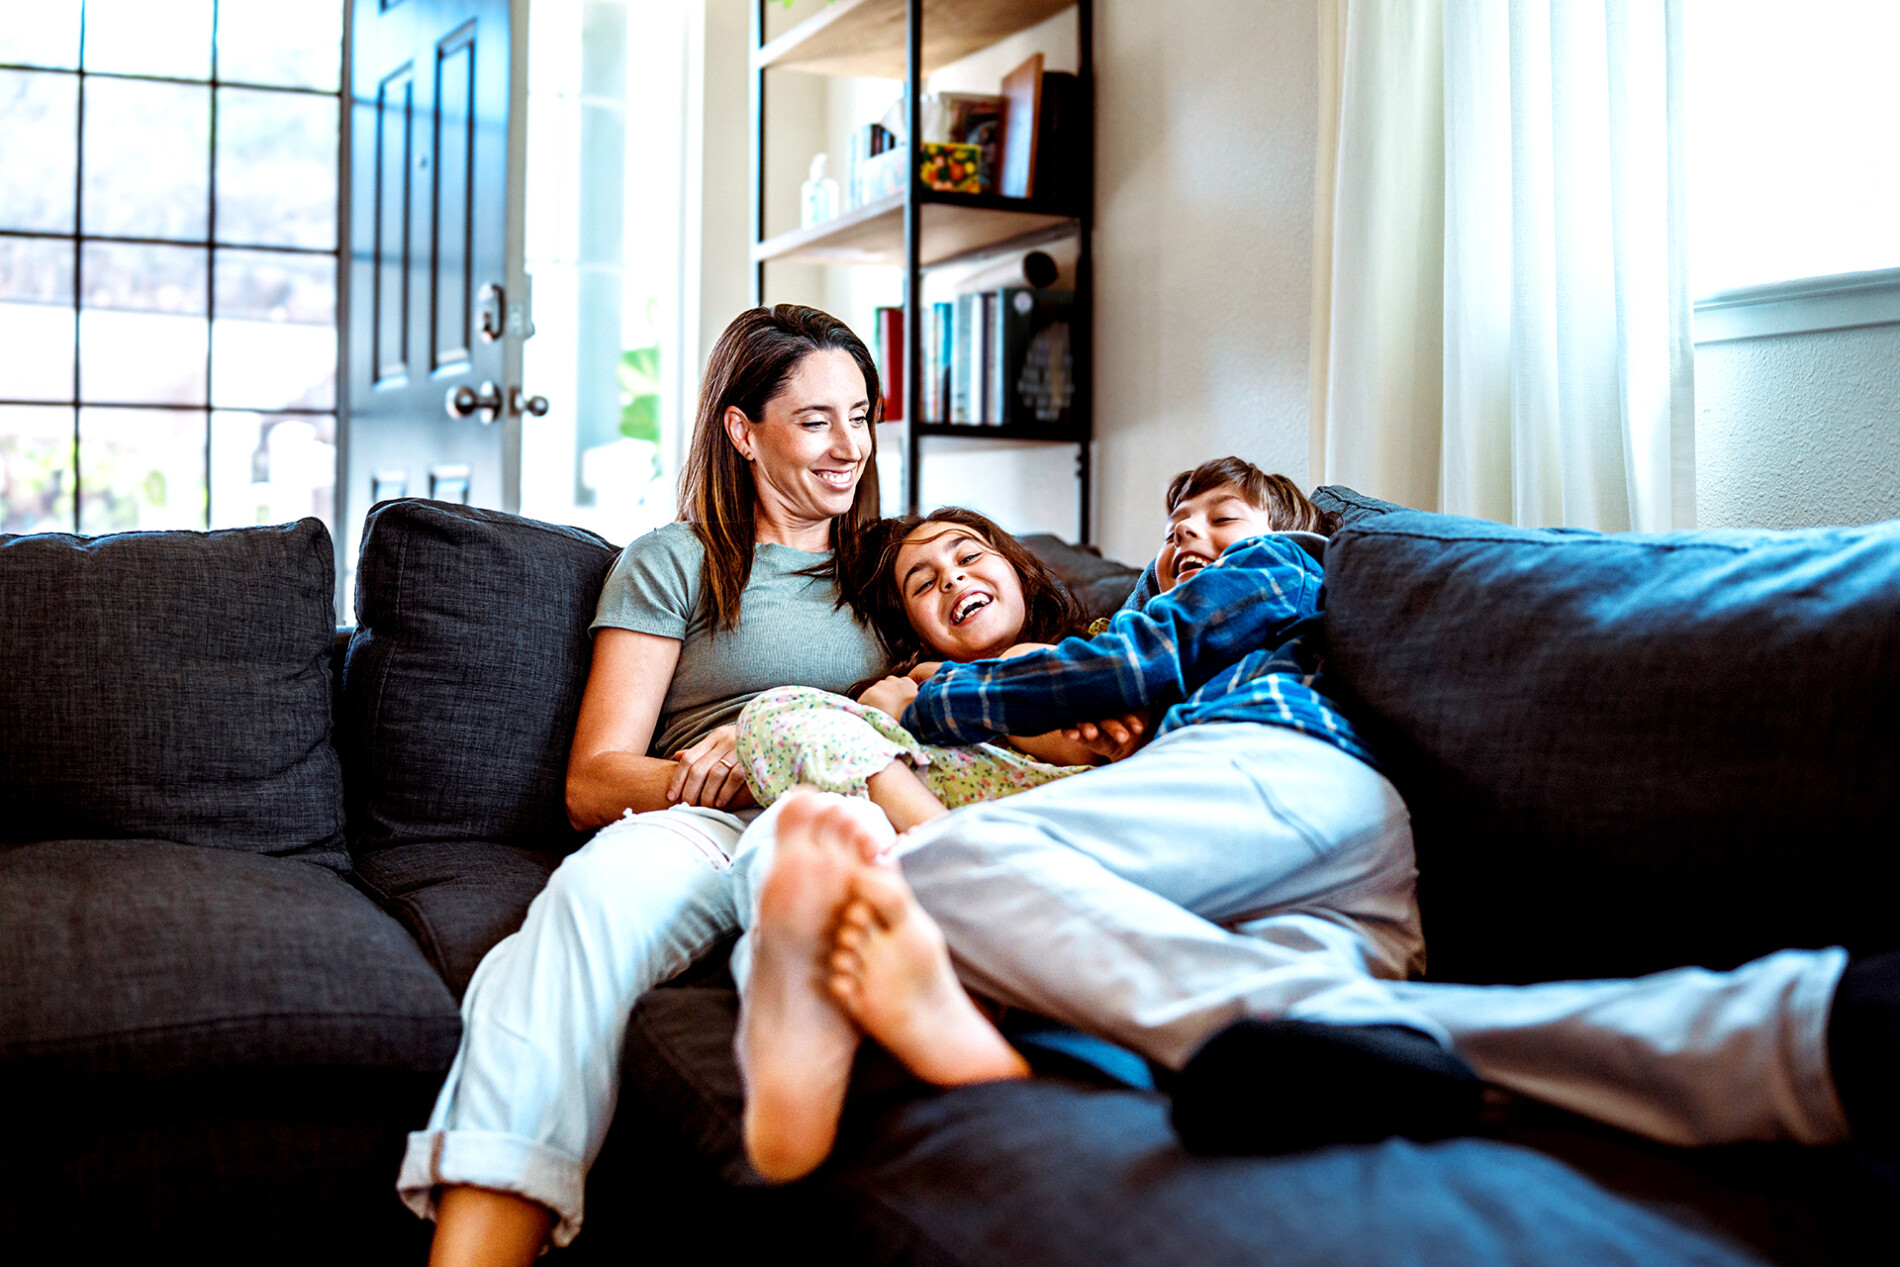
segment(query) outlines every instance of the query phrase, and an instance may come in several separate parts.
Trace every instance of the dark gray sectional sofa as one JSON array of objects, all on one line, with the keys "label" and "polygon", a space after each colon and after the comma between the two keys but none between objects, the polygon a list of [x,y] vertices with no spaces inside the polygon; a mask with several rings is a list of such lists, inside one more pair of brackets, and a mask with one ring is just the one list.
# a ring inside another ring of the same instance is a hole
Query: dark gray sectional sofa
[{"label": "dark gray sectional sofa", "polygon": [[[0,1069],[14,1096],[0,1151],[0,1261],[56,1263],[104,1260],[421,1262],[428,1236],[392,1193],[403,1134],[421,1123],[459,1036],[458,999],[473,969],[577,842],[561,805],[564,758],[589,654],[586,627],[614,549],[590,534],[484,511],[405,500],[372,511],[359,572],[358,628],[341,642],[331,627],[332,545],[316,522],[206,534],[0,537]],[[1900,524],[1794,534],[1706,533],[1660,539],[1527,531],[1388,508],[1345,490],[1320,490],[1351,522],[1328,551],[1328,677],[1385,757],[1415,814],[1434,977],[1497,982],[1731,963],[1785,945],[1900,943],[1893,833],[1900,779]],[[1858,1149],[1665,1149],[1528,1104],[1506,1105],[1480,1137],[1422,1145],[1399,1140],[1272,1159],[1198,1159],[1176,1147],[1148,1069],[1124,1053],[1065,1031],[1021,1023],[1016,1037],[1043,1077],[941,1094],[915,1085],[874,1050],[861,1059],[837,1158],[806,1183],[772,1190],[749,1176],[739,1150],[731,984],[717,955],[635,1008],[620,1113],[589,1186],[587,1230],[561,1261],[751,1262],[788,1251],[859,1263],[1825,1263],[1881,1260],[1874,1219],[1900,1192],[1900,1167]]]}]

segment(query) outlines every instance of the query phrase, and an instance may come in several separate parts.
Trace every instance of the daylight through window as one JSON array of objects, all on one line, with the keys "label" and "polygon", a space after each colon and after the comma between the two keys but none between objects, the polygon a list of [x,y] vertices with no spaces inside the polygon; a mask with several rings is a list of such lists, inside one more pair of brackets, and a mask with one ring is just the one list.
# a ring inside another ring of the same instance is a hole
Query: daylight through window
[{"label": "daylight through window", "polygon": [[287,6],[272,0],[32,0],[0,21],[0,266],[0,532],[225,527],[317,515],[334,526],[339,135],[343,0]]}]

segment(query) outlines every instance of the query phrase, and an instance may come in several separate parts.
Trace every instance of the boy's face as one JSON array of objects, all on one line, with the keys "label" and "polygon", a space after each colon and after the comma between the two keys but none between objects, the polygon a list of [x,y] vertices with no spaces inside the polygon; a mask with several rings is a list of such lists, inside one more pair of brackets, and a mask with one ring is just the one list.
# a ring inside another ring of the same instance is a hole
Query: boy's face
[{"label": "boy's face", "polygon": [[1175,507],[1156,563],[1158,579],[1163,590],[1170,590],[1204,566],[1212,563],[1230,544],[1274,530],[1266,512],[1250,503],[1233,485],[1222,485],[1184,500]]}]

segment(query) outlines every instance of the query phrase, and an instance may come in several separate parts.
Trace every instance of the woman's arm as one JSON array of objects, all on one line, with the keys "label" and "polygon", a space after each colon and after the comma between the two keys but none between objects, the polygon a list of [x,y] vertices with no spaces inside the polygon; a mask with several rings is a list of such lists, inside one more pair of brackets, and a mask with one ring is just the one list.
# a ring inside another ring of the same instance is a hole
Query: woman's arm
[{"label": "woman's arm", "polygon": [[646,756],[661,708],[680,654],[680,640],[622,629],[602,628],[595,635],[592,661],[571,749],[565,789],[569,822],[582,831],[614,822],[627,807],[639,812],[668,808],[668,793],[681,763]]}]

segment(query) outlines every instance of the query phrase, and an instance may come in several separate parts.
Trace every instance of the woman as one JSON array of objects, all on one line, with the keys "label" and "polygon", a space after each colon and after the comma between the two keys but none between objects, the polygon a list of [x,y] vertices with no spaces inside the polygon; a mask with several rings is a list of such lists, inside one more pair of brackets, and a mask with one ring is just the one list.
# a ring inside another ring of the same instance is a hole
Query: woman
[{"label": "woman", "polygon": [[753,808],[735,753],[735,719],[759,691],[791,683],[841,692],[882,665],[875,635],[849,612],[838,580],[860,530],[877,516],[874,421],[880,383],[868,350],[840,321],[814,309],[783,305],[745,312],[724,331],[709,360],[681,488],[682,519],[629,544],[607,580],[597,610],[593,656],[570,756],[566,799],[576,828],[605,828],[556,870],[515,934],[496,944],[477,969],[463,1003],[464,1040],[425,1130],[411,1135],[398,1186],[412,1210],[437,1219],[432,1264],[530,1263],[548,1238],[564,1246],[580,1228],[584,1180],[614,1114],[624,1024],[638,995],[681,970],[739,922],[730,870],[733,849]]}]

